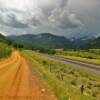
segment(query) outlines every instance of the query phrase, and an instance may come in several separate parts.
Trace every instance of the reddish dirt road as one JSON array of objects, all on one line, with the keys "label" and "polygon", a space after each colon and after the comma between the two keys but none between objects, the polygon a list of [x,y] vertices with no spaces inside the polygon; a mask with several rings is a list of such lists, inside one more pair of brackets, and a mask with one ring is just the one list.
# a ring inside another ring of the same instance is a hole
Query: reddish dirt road
[{"label": "reddish dirt road", "polygon": [[13,54],[8,59],[0,61],[0,100],[57,100],[53,94],[48,90],[42,82],[37,76],[38,75],[33,74],[30,67],[27,63],[25,59],[21,56],[20,56],[19,52],[13,52]]}]

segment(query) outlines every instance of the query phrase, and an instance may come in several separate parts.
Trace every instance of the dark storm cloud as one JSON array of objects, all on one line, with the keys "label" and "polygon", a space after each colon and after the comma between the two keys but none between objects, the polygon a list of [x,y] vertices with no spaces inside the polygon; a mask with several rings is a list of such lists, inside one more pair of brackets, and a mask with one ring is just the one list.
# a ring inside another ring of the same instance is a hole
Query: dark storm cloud
[{"label": "dark storm cloud", "polygon": [[62,9],[63,7],[63,9],[67,6],[68,0],[59,0],[60,2],[58,5],[58,7]]},{"label": "dark storm cloud", "polygon": [[[82,24],[80,20],[78,19],[77,18],[75,14],[69,12],[67,8],[67,4],[68,0],[57,0],[59,1],[56,0],[55,6],[54,4],[52,5],[50,5],[47,7],[48,6],[44,7],[46,6],[41,7],[42,14],[41,12],[42,16],[39,18],[43,20],[41,22],[47,26],[49,27],[58,28],[64,29],[71,28],[76,28],[80,26]],[[48,9],[51,8],[53,9]]]},{"label": "dark storm cloud", "polygon": [[23,22],[19,20],[18,21],[17,14],[18,12],[14,10],[15,11],[11,10],[10,10],[2,8],[0,10],[0,24],[4,26],[12,27],[19,28],[25,28],[29,26]]},{"label": "dark storm cloud", "polygon": [[6,26],[18,28],[24,28],[28,27],[28,25],[20,22],[20,21],[17,20],[16,16],[9,14],[11,15],[7,15],[6,18],[1,18],[0,20],[0,24]]},{"label": "dark storm cloud", "polygon": [[85,35],[89,36],[94,35],[99,35],[100,37],[100,27],[99,29],[100,23],[100,13],[99,9],[100,5],[100,0],[87,0],[87,2],[84,2],[84,0],[74,0],[76,1],[70,0],[69,3],[69,11],[75,13],[76,13],[76,14],[78,17],[82,22],[84,26],[76,30],[71,30],[70,33],[72,33],[76,35],[79,33],[84,36]]},{"label": "dark storm cloud", "polygon": [[[47,0],[42,0],[42,2],[39,2],[38,0],[37,7],[38,8],[36,8],[32,10],[33,9],[25,10],[25,11],[23,10],[24,8],[24,0],[23,1],[22,5],[23,7],[19,8],[16,7],[17,0],[13,0],[13,3],[9,3],[10,1],[9,2],[6,0],[0,0],[1,2],[0,4],[2,4],[0,8],[0,25],[3,25],[5,27],[12,27],[12,31],[14,27],[15,28],[25,30],[25,28],[30,28],[30,30],[35,31],[32,29],[37,28],[43,27],[42,31],[43,30],[48,29],[54,28],[58,29],[57,28],[65,29],[70,28],[76,28],[80,26],[81,25],[81,21],[80,20],[76,18],[76,15],[72,13],[72,15],[67,9],[67,4],[68,0],[55,0],[55,3],[54,0],[50,0],[46,1]],[[25,1],[30,2],[30,4],[34,2],[34,0],[32,1],[33,0],[29,1],[27,0]],[[34,6],[30,6],[31,9]],[[28,4],[27,6],[29,6]],[[15,7],[14,5],[15,4]],[[26,5],[25,6],[26,8]]]},{"label": "dark storm cloud", "polygon": [[20,0],[20,2],[19,4],[19,0],[0,0],[0,30],[5,32],[9,34],[10,33],[25,33],[44,32],[51,32],[57,34],[61,34],[67,36],[71,34],[83,31],[85,32],[87,32],[83,30],[87,30],[88,32],[96,30],[96,31],[100,32],[100,30],[98,27],[100,23],[99,21],[100,19],[100,14],[98,9],[100,2],[99,0],[87,0],[85,3],[84,0]]}]

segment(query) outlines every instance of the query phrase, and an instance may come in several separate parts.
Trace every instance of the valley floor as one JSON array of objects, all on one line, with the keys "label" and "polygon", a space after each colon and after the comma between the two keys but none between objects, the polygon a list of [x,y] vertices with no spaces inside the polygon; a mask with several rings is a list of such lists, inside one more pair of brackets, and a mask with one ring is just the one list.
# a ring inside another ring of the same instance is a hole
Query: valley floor
[{"label": "valley floor", "polygon": [[[17,52],[19,51],[14,51],[11,56],[7,59],[4,59],[0,61],[0,100],[99,100],[100,96],[100,76],[97,74],[93,74],[92,71],[87,70],[76,67],[75,66],[77,65],[72,65],[66,62],[66,63],[56,60],[58,59],[53,59],[37,52],[31,51],[24,50],[26,51]],[[82,93],[81,89],[82,85],[84,86],[84,90],[82,94],[81,91]]]},{"label": "valley floor", "polygon": [[[32,69],[39,74],[44,81],[48,84],[48,86],[54,93],[58,99],[59,100],[99,100],[100,98],[100,77],[99,75],[94,73],[90,70],[77,67],[77,64],[73,64],[73,65],[66,62],[66,63],[61,61],[57,59],[54,59],[49,56],[44,55],[37,52],[31,51],[23,51],[22,53],[23,55],[32,65],[33,66]],[[85,93],[81,94],[81,88],[82,84],[84,87],[84,92]]]}]

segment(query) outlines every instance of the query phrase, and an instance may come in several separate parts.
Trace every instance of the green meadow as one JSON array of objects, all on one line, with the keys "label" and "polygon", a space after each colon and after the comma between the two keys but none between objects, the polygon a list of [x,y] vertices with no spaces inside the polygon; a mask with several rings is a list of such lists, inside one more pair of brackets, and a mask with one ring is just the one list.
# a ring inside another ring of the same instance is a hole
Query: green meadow
[{"label": "green meadow", "polygon": [[[58,99],[59,100],[99,100],[100,96],[100,76],[94,74],[90,71],[84,70],[86,69],[77,68],[77,66],[73,66],[69,64],[64,64],[66,63],[55,60],[52,59],[44,56],[39,53],[32,51],[23,51],[22,53],[25,58],[32,64],[32,68],[40,77],[41,78],[45,81],[48,86],[48,88],[52,90]],[[84,88],[84,92],[82,95],[80,88],[83,84]]]},{"label": "green meadow", "polygon": [[87,50],[64,50],[58,51],[60,50],[56,51],[56,55],[62,56],[62,57],[71,59],[75,60],[79,60],[80,61],[92,63],[96,64],[100,64],[100,49],[91,49]]}]

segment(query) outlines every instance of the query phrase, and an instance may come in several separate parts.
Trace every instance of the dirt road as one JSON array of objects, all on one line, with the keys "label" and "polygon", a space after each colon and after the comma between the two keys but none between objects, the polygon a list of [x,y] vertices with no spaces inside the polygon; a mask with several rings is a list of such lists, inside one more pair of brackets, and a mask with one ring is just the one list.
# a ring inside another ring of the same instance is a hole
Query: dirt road
[{"label": "dirt road", "polygon": [[33,73],[32,72],[30,67],[26,61],[19,53],[20,52],[15,51],[8,59],[0,61],[0,100],[56,100],[55,96],[48,90],[41,80],[39,80],[39,78]]}]

